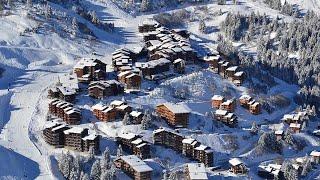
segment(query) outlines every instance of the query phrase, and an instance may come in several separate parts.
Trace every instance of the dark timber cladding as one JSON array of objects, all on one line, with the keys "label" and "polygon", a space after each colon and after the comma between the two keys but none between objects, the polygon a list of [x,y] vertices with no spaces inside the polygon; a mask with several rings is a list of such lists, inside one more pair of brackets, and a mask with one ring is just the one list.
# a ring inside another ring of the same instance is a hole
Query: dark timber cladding
[{"label": "dark timber cladding", "polygon": [[143,161],[136,156],[134,155],[129,155],[127,156],[121,156],[114,161],[115,166],[120,169],[124,171],[125,173],[131,177],[136,180],[151,180],[153,169],[149,166]]},{"label": "dark timber cladding", "polygon": [[136,135],[132,133],[122,133],[116,138],[118,143],[121,144],[122,148],[129,153],[133,154],[132,153],[142,159],[145,159],[150,157],[150,145],[145,141],[141,139],[141,136]]},{"label": "dark timber cladding", "polygon": [[43,131],[44,140],[49,144],[55,147],[63,147],[64,145],[64,135],[63,131],[64,131],[70,128],[65,124],[56,122],[49,122],[45,125],[45,129]]},{"label": "dark timber cladding", "polygon": [[156,110],[159,115],[166,120],[169,125],[174,126],[178,126],[187,127],[189,118],[190,110],[186,105],[182,104],[177,104],[167,103],[163,103],[165,104],[161,104],[156,107]]}]

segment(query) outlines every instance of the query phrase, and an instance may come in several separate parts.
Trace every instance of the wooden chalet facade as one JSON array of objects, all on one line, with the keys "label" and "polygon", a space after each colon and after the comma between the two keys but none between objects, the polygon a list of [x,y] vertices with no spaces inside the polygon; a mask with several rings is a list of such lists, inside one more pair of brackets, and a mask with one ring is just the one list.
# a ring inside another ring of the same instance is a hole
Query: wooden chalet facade
[{"label": "wooden chalet facade", "polygon": [[153,169],[146,164],[146,163],[136,156],[134,155],[130,155],[126,156],[121,156],[114,161],[115,166],[123,171],[135,180],[151,180]]},{"label": "wooden chalet facade", "polygon": [[204,57],[204,61],[209,65],[209,67],[213,72],[218,73],[219,71],[219,66],[218,62],[221,60],[219,55],[215,56],[208,56]]},{"label": "wooden chalet facade", "polygon": [[213,107],[219,109],[221,105],[225,100],[225,98],[223,96],[219,95],[214,95],[211,100],[212,106]]},{"label": "wooden chalet facade", "polygon": [[165,119],[169,125],[174,126],[178,126],[187,127],[188,125],[189,116],[190,112],[190,109],[185,105],[180,104],[164,103],[165,104],[161,104],[156,107],[156,111],[160,116],[161,117]]},{"label": "wooden chalet facade", "polygon": [[158,145],[162,145],[169,148],[173,149],[178,152],[182,152],[183,146],[182,142],[184,138],[184,136],[180,134],[179,133],[178,131],[167,129],[169,128],[159,128],[161,129],[154,130],[153,133],[153,140],[154,144]]},{"label": "wooden chalet facade", "polygon": [[86,129],[78,127],[74,127],[64,131],[65,141],[65,147],[67,147],[73,150],[79,151],[82,152],[84,151],[83,144],[83,140],[81,139],[88,135],[88,129]]},{"label": "wooden chalet facade", "polygon": [[143,24],[138,25],[138,29],[140,33],[144,33],[154,31],[160,26],[159,24],[153,21],[146,21],[142,23]]},{"label": "wooden chalet facade", "polygon": [[123,83],[124,83],[127,89],[140,89],[141,87],[142,78],[138,74],[134,73],[131,71],[125,71],[118,74],[118,80]]},{"label": "wooden chalet facade", "polygon": [[240,105],[245,108],[248,109],[251,114],[256,115],[260,114],[261,112],[261,105],[260,103],[255,101],[253,98],[248,95],[242,95],[239,99]]},{"label": "wooden chalet facade", "polygon": [[145,159],[150,157],[150,146],[147,142],[142,140],[141,137],[132,133],[124,133],[122,134],[121,134],[116,138],[119,145],[120,143],[123,148],[123,149],[129,153],[132,153],[142,159]]},{"label": "wooden chalet facade", "polygon": [[106,69],[106,64],[101,61],[97,59],[91,59],[83,58],[75,65],[74,69],[74,73],[75,73],[77,77],[79,82],[88,83],[93,80],[101,80],[105,79]]},{"label": "wooden chalet facade", "polygon": [[75,101],[76,96],[77,92],[75,89],[67,87],[61,86],[57,86],[59,87],[50,88],[48,91],[48,97],[51,98],[57,98],[61,100],[66,101],[71,103]]},{"label": "wooden chalet facade", "polygon": [[95,81],[90,83],[89,86],[88,91],[89,89],[89,95],[97,99],[100,99],[104,97],[113,96],[114,96],[125,93],[124,92],[124,86],[119,82],[115,80],[110,80],[106,81]]},{"label": "wooden chalet facade", "polygon": [[74,125],[79,124],[81,120],[81,111],[73,106],[71,103],[63,101],[57,99],[53,99],[49,104],[49,113],[55,116],[64,120],[67,124]]},{"label": "wooden chalet facade", "polygon": [[243,174],[247,173],[247,169],[244,163],[238,158],[234,158],[229,160],[230,167],[230,171],[235,174]]},{"label": "wooden chalet facade", "polygon": [[160,74],[170,70],[171,61],[167,59],[163,58],[160,59],[151,61],[150,61],[146,63],[145,64],[141,69],[144,76],[150,79],[152,79],[152,75]]},{"label": "wooden chalet facade", "polygon": [[176,61],[175,59],[173,63],[174,71],[181,74],[183,74],[185,71],[185,61],[182,59],[176,59]]},{"label": "wooden chalet facade", "polygon": [[311,161],[315,164],[319,164],[320,162],[320,152],[318,151],[314,151],[316,150],[312,151],[310,154],[311,158]]},{"label": "wooden chalet facade", "polygon": [[221,110],[219,109],[215,111],[214,116],[215,119],[227,125],[228,126],[232,127],[236,127],[237,125],[237,119],[236,115],[225,110]]},{"label": "wooden chalet facade", "polygon": [[64,131],[70,128],[66,125],[66,124],[54,122],[47,122],[43,131],[43,135],[45,142],[49,143],[48,144],[57,148],[65,146],[64,145],[64,135],[63,131]]},{"label": "wooden chalet facade", "polygon": [[100,136],[95,134],[90,134],[82,138],[82,145],[83,151],[88,152],[89,152],[91,148],[93,148],[96,155],[97,154],[100,152]]},{"label": "wooden chalet facade", "polygon": [[229,100],[228,100],[224,102],[220,105],[220,109],[223,110],[225,110],[229,112],[234,112],[234,111],[236,107],[236,101],[233,99]]}]

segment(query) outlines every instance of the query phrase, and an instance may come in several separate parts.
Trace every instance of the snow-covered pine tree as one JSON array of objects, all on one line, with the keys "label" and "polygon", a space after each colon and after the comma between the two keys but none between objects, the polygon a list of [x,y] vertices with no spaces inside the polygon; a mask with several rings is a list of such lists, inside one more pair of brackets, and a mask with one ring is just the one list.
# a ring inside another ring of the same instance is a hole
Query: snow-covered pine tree
[{"label": "snow-covered pine tree", "polygon": [[91,12],[92,20],[91,19],[92,23],[98,25],[99,23],[99,19],[95,11],[93,11]]},{"label": "snow-covered pine tree", "polygon": [[150,8],[150,0],[142,0],[141,2],[140,11],[145,12],[149,10]]},{"label": "snow-covered pine tree", "polygon": [[206,31],[206,25],[203,19],[202,18],[199,22],[199,30],[201,33],[205,33]]},{"label": "snow-covered pine tree", "polygon": [[27,0],[26,3],[27,3],[27,7],[30,8],[31,8],[33,3],[32,0]]},{"label": "snow-covered pine tree", "polygon": [[90,178],[92,180],[100,180],[100,178],[102,171],[101,173],[100,161],[98,158],[93,164],[91,169]]},{"label": "snow-covered pine tree", "polygon": [[253,134],[257,134],[259,132],[259,128],[255,121],[252,123],[252,126],[250,130],[251,133]]},{"label": "snow-covered pine tree", "polygon": [[117,158],[118,158],[123,155],[123,150],[121,144],[119,144],[117,151]]},{"label": "snow-covered pine tree", "polygon": [[131,124],[131,118],[128,112],[125,113],[127,114],[125,114],[123,119],[122,122],[123,125],[127,125]]},{"label": "snow-covered pine tree", "polygon": [[304,161],[303,168],[301,174],[302,176],[306,176],[308,173],[312,168],[311,160],[307,155],[305,158],[305,163]]},{"label": "snow-covered pine tree", "polygon": [[89,149],[88,156],[88,160],[90,161],[94,159],[95,157],[95,150],[93,146],[92,145]]},{"label": "snow-covered pine tree", "polygon": [[152,120],[150,112],[147,110],[146,110],[143,117],[142,116],[141,127],[143,130],[147,130],[151,125],[151,122]]},{"label": "snow-covered pine tree", "polygon": [[83,172],[84,171],[81,171],[79,180],[90,180],[90,179],[88,174]]}]

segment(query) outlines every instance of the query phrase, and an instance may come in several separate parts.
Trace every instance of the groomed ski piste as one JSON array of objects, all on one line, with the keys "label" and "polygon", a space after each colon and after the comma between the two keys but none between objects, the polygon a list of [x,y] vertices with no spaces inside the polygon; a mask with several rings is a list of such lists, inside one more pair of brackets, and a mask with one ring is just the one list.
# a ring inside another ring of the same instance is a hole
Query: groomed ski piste
[{"label": "groomed ski piste", "polygon": [[[64,151],[47,146],[41,135],[45,122],[48,106],[47,89],[57,82],[58,76],[72,72],[72,68],[80,58],[98,56],[104,59],[106,63],[111,64],[111,53],[116,49],[123,47],[133,49],[143,45],[142,37],[138,32],[138,24],[153,16],[155,12],[132,16],[121,9],[110,0],[99,1],[87,0],[83,2],[91,9],[95,10],[100,19],[114,24],[118,31],[112,33],[106,32],[94,26],[81,17],[57,4],[49,3],[54,9],[64,13],[70,18],[76,17],[79,22],[86,23],[97,39],[92,41],[83,38],[75,37],[63,33],[57,26],[63,26],[63,22],[55,21],[38,18],[34,19],[27,15],[29,10],[22,4],[17,4],[15,10],[10,15],[0,17],[0,67],[5,70],[0,77],[0,179],[62,179],[53,156]],[[241,131],[226,127],[220,128],[213,127],[212,120],[206,120],[207,113],[211,111],[210,98],[225,87],[229,88],[234,97],[238,97],[248,92],[248,88],[235,86],[226,80],[208,70],[195,68],[188,69],[186,74],[166,80],[143,96],[130,95],[126,97],[129,103],[153,107],[162,102],[172,102],[176,101],[172,94],[172,88],[189,87],[192,96],[184,102],[191,108],[192,112],[189,129],[194,130],[202,130],[201,134],[191,135],[196,139],[212,148],[218,155],[214,160],[222,165],[226,163],[228,157],[245,157],[248,167],[257,167],[260,162],[273,159],[278,155],[274,154],[252,158],[251,153],[257,139],[244,140],[242,137],[246,136],[251,125],[254,120],[263,125],[268,126],[263,120],[267,119],[275,125],[282,118],[283,114],[292,112],[298,107],[293,101],[293,97],[299,90],[298,86],[289,84],[277,79],[278,84],[270,89],[266,95],[280,94],[290,100],[290,105],[282,109],[277,110],[270,114],[264,111],[259,116],[253,116],[244,109],[237,109]],[[254,11],[272,16],[282,16],[289,21],[293,19],[254,1],[249,0],[241,0],[238,6],[230,4],[221,6],[213,2],[207,5],[213,12],[223,8],[224,12],[246,13]],[[138,125],[122,126],[120,122],[104,123],[98,122],[98,128],[104,137],[114,138],[118,132],[142,132],[147,137],[151,137],[152,131],[141,131]],[[198,24],[190,22],[186,28],[192,33],[191,38],[200,45],[215,46],[218,33],[199,34]],[[286,158],[303,156],[315,149],[319,150],[320,140],[304,132],[297,135],[306,140],[308,146],[298,153],[288,150],[282,155]],[[161,147],[155,152],[159,157],[170,159],[173,167],[177,168],[189,160],[170,150]],[[320,13],[320,2],[316,0],[291,0],[288,2],[297,4],[304,10],[309,9]],[[207,22],[208,26],[218,27],[226,15],[222,15]],[[221,172],[220,175],[213,173],[209,176],[214,179],[223,176],[231,178],[248,178],[246,177],[238,177],[228,172]],[[308,179],[319,178],[320,171],[316,171],[309,174]],[[214,83],[218,91],[212,92],[210,83]],[[36,33],[24,31],[33,28],[37,29]],[[237,141],[238,147],[232,147],[232,140]],[[256,174],[250,174],[253,179],[260,179]],[[30,11],[31,16],[36,16],[36,10]],[[196,8],[196,6],[190,5],[182,8]],[[88,122],[82,125],[90,127],[91,123]],[[144,88],[155,84],[143,84]],[[81,102],[81,104],[88,103],[92,106],[92,102]],[[89,108],[83,104],[84,109]]]}]

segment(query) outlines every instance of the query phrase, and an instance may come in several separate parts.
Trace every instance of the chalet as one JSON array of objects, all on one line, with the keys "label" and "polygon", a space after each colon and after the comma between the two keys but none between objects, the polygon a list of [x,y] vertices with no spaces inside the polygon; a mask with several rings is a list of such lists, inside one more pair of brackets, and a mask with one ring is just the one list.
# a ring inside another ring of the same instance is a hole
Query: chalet
[{"label": "chalet", "polygon": [[160,26],[157,22],[151,21],[146,21],[142,23],[143,24],[138,25],[138,29],[140,33],[144,33],[152,31],[154,31]]},{"label": "chalet", "polygon": [[247,171],[247,169],[244,163],[238,158],[233,158],[229,160],[229,163],[231,167],[230,166],[230,171],[235,174],[245,174]]},{"label": "chalet", "polygon": [[257,115],[261,113],[261,104],[258,102],[253,101],[249,102],[249,112],[254,115]]},{"label": "chalet", "polygon": [[48,98],[59,98],[59,92],[57,88],[58,87],[52,87],[54,88],[50,88],[48,91]]},{"label": "chalet", "polygon": [[223,110],[225,110],[229,112],[234,112],[236,105],[236,101],[233,99],[229,100],[228,100],[224,102],[220,105],[220,109]]},{"label": "chalet", "polygon": [[278,130],[274,132],[277,140],[281,140],[282,139],[284,134],[283,130]]},{"label": "chalet", "polygon": [[239,69],[238,66],[230,66],[232,67],[228,67],[225,71],[227,79],[232,81],[234,79],[234,75],[237,71]]},{"label": "chalet", "polygon": [[264,179],[284,179],[283,173],[281,169],[282,165],[275,164],[271,164],[265,165],[260,164],[258,167],[258,175]]},{"label": "chalet", "polygon": [[70,128],[65,124],[52,121],[46,123],[43,132],[44,139],[48,144],[58,148],[59,147],[63,147],[64,145],[64,135],[63,131],[64,131]]},{"label": "chalet", "polygon": [[220,108],[221,104],[225,101],[225,98],[223,96],[219,95],[214,95],[211,100],[212,102],[212,107],[217,108],[217,109]]},{"label": "chalet", "polygon": [[83,146],[83,142],[82,138],[86,137],[88,134],[88,129],[86,129],[79,127],[73,127],[67,130],[63,131],[65,139],[65,146],[71,148],[71,149],[83,152],[84,150]]},{"label": "chalet", "polygon": [[293,133],[300,133],[301,129],[301,124],[295,123],[291,123],[290,126],[289,126]]},{"label": "chalet", "polygon": [[169,125],[174,126],[178,126],[187,127],[189,118],[190,110],[186,105],[182,104],[177,104],[167,103],[163,103],[165,104],[161,104],[156,107],[156,111],[160,116],[161,117],[165,119]]},{"label": "chalet", "polygon": [[106,68],[106,64],[101,61],[97,59],[93,59],[83,58],[75,65],[74,69],[74,73],[76,74],[79,81],[80,82],[88,83],[89,82],[93,80],[101,80],[105,78]]},{"label": "chalet", "polygon": [[97,154],[100,152],[100,136],[95,134],[90,134],[82,138],[83,146],[83,151],[89,152],[91,148],[93,148],[96,155]]},{"label": "chalet", "polygon": [[253,99],[251,96],[247,95],[242,95],[239,99],[240,105],[246,108],[249,108],[249,101],[250,103]]},{"label": "chalet", "polygon": [[132,153],[133,146],[132,141],[136,140],[137,139],[141,137],[137,135],[132,133],[120,133],[117,138],[116,137],[118,143],[121,144],[122,148],[128,150],[130,150]]},{"label": "chalet", "polygon": [[124,86],[119,82],[115,80],[110,80],[106,81],[95,81],[90,83],[89,86],[88,91],[89,89],[89,94],[90,96],[98,99],[108,96],[115,96],[123,93],[124,91]]},{"label": "chalet", "polygon": [[174,68],[174,71],[178,73],[183,74],[185,71],[185,61],[182,59],[178,59],[174,60],[173,64]]},{"label": "chalet", "polygon": [[141,82],[142,80],[140,76],[134,73],[131,74],[126,76],[125,79],[126,88],[129,89],[140,89],[141,87]]},{"label": "chalet", "polygon": [[69,102],[74,102],[76,97],[77,92],[75,92],[77,91],[73,89],[68,87],[59,86],[58,88],[57,86],[58,95],[59,99]]},{"label": "chalet", "polygon": [[149,78],[153,75],[162,73],[170,70],[170,67],[171,61],[167,59],[163,58],[160,59],[147,62],[143,68],[141,69],[144,76],[149,77]]},{"label": "chalet", "polygon": [[214,166],[213,165],[213,150],[209,147],[201,144],[195,148],[195,155],[196,156],[192,157],[200,162],[204,163],[206,167]]},{"label": "chalet", "polygon": [[175,151],[182,152],[183,147],[183,143],[182,142],[184,138],[184,136],[180,134],[179,133],[178,131],[169,129],[167,128],[160,128],[158,129],[153,131],[153,140],[154,144],[159,145],[163,145],[169,148],[171,148],[175,150]]},{"label": "chalet", "polygon": [[208,180],[208,177],[205,166],[203,163],[188,163],[185,169],[185,171],[186,179],[191,180]]},{"label": "chalet", "polygon": [[158,42],[157,38],[158,39],[157,35],[160,33],[156,31],[150,31],[152,32],[143,33],[143,40],[146,42],[153,40],[157,40]]},{"label": "chalet", "polygon": [[241,86],[242,85],[245,78],[245,73],[242,71],[238,71],[240,72],[236,72],[234,75],[232,80],[235,85],[237,86]]},{"label": "chalet", "polygon": [[223,77],[225,78],[226,76],[226,70],[230,65],[230,63],[228,62],[223,62],[225,63],[221,64],[220,68],[219,66],[220,70],[219,68],[219,74]]},{"label": "chalet", "polygon": [[144,115],[142,112],[137,111],[133,111],[129,114],[132,119],[133,123],[134,124],[140,124]]},{"label": "chalet", "polygon": [[318,151],[312,151],[310,154],[312,162],[315,164],[319,164],[320,162],[320,152]]},{"label": "chalet", "polygon": [[146,143],[148,142],[142,140],[142,139],[139,138],[131,142],[133,144],[133,148],[132,150],[134,155],[135,155],[142,159],[150,158],[150,147],[149,143]]},{"label": "chalet", "polygon": [[237,117],[232,113],[227,112],[229,111],[223,110],[218,109],[214,114],[214,118],[219,121],[223,122],[225,124],[231,127],[235,127],[237,124]]},{"label": "chalet", "polygon": [[282,121],[286,122],[287,124],[294,123],[298,123],[300,124],[307,123],[307,122],[309,118],[308,113],[304,111],[300,112],[291,114],[285,114],[282,119]]},{"label": "chalet", "polygon": [[195,140],[196,139],[189,138],[187,138],[182,140],[183,147],[182,148],[182,154],[186,156],[187,157],[191,158],[195,157],[195,148],[199,146],[201,143]]},{"label": "chalet", "polygon": [[97,105],[92,106],[92,110],[95,117],[101,121],[108,122],[114,121],[116,119],[117,115],[117,113],[114,107],[104,105],[100,103],[96,104]]},{"label": "chalet", "polygon": [[131,177],[136,180],[151,180],[152,173],[153,169],[146,164],[146,163],[136,156],[134,155],[129,155],[127,156],[121,156],[114,161],[115,166],[120,169],[122,170]]},{"label": "chalet", "polygon": [[72,125],[76,125],[80,124],[81,116],[82,118],[81,114],[81,110],[77,108],[71,107],[64,109],[64,115],[63,120],[68,124]]},{"label": "chalet", "polygon": [[115,108],[117,112],[117,116],[120,118],[123,118],[126,113],[129,113],[129,115],[132,111],[132,107],[128,105],[124,104],[116,107]]},{"label": "chalet", "polygon": [[204,61],[208,64],[210,69],[216,73],[218,73],[219,69],[219,67],[218,63],[220,59],[220,56],[218,55],[216,56],[206,56],[204,57]]},{"label": "chalet", "polygon": [[173,29],[170,31],[174,34],[176,34],[184,38],[189,38],[190,34],[187,30],[183,29]]}]

